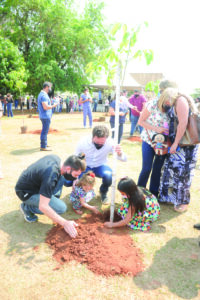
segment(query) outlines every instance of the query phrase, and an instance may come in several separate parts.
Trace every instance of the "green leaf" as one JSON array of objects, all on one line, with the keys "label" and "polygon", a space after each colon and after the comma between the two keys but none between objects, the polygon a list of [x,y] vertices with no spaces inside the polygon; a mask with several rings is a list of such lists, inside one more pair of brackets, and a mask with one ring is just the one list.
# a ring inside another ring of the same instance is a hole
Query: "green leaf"
[{"label": "green leaf", "polygon": [[111,30],[111,35],[115,36],[116,33],[121,29],[122,25],[121,23],[116,23]]}]

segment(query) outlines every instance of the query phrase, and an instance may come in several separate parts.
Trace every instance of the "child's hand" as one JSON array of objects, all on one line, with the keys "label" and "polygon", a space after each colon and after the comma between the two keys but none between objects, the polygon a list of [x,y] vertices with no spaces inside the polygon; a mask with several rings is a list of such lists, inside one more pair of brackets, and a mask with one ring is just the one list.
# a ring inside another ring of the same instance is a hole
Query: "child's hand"
[{"label": "child's hand", "polygon": [[105,221],[104,226],[108,228],[112,228],[113,226],[113,222],[106,222]]},{"label": "child's hand", "polygon": [[94,206],[92,210],[94,212],[92,213],[99,214],[100,214],[100,212],[97,207]]}]

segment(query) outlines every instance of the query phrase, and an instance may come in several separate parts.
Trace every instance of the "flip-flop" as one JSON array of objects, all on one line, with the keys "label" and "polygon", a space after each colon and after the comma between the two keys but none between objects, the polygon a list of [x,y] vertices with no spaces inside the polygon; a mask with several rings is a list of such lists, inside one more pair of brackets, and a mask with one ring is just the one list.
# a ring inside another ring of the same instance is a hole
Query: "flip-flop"
[{"label": "flip-flop", "polygon": [[193,225],[194,228],[200,230],[200,223]]},{"label": "flip-flop", "polygon": [[177,212],[181,213],[186,211],[188,207],[188,205],[176,205],[178,206],[174,206],[174,210]]}]

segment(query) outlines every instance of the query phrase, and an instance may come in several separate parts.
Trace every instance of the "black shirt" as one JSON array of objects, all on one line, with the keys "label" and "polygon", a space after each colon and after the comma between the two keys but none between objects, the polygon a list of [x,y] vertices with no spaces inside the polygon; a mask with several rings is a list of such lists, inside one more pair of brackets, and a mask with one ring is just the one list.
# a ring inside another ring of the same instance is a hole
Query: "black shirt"
[{"label": "black shirt", "polygon": [[47,155],[37,161],[31,165],[25,170],[22,173],[19,178],[15,187],[15,190],[17,194],[22,201],[29,199],[31,195],[40,194],[48,198],[52,196],[57,183],[61,175],[60,170],[61,159],[56,155]]}]

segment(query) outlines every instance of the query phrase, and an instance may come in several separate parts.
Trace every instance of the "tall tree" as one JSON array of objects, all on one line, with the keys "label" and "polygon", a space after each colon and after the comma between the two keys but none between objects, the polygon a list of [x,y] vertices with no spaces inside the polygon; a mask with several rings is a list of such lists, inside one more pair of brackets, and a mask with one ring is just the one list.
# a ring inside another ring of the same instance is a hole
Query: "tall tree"
[{"label": "tall tree", "polygon": [[43,80],[48,80],[53,82],[56,89],[63,90],[80,91],[82,85],[88,83],[88,77],[86,74],[86,66],[89,62],[94,61],[101,51],[107,47],[108,43],[108,34],[103,25],[102,11],[103,5],[102,3],[97,4],[94,0],[89,1],[82,14],[78,15],[73,5],[73,1],[68,1],[60,0],[4,0],[0,7],[0,15],[1,25],[5,36],[9,37],[12,42],[17,45],[24,58],[28,70],[30,75],[27,84],[27,90],[35,94],[40,90]]},{"label": "tall tree", "polygon": [[9,92],[16,95],[19,95],[23,90],[26,86],[25,82],[27,78],[27,76],[25,68],[25,63],[23,57],[20,53],[18,49],[12,42],[7,39],[0,37],[0,93],[5,95],[5,94]]}]

